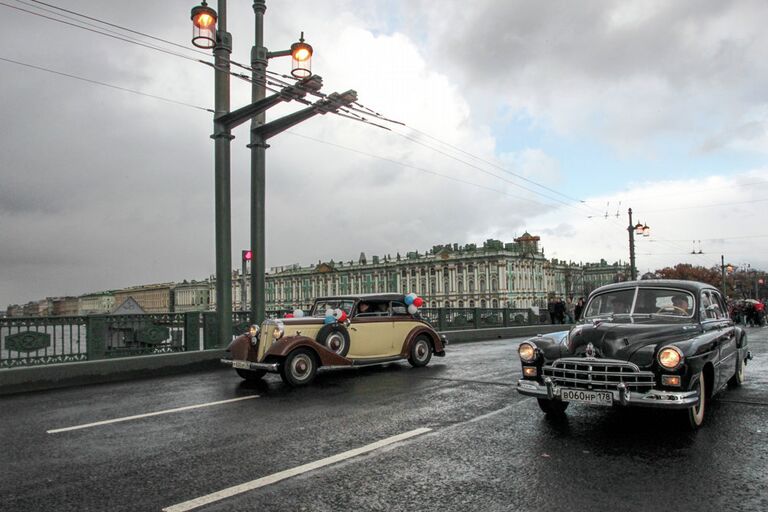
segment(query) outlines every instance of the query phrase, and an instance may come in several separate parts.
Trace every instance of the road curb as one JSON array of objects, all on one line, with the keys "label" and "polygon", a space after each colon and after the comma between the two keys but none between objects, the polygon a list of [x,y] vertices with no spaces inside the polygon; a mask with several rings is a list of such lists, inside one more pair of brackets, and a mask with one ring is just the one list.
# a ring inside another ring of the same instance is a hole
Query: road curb
[{"label": "road curb", "polygon": [[0,370],[0,395],[4,395],[58,388],[176,374],[218,367],[226,352],[220,349],[211,350],[118,358],[111,359],[14,368]]}]

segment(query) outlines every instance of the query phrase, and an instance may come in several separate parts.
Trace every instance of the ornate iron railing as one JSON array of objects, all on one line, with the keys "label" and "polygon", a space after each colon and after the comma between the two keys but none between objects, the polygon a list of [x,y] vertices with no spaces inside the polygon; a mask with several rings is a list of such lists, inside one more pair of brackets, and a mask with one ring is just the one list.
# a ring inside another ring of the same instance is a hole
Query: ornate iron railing
[{"label": "ornate iron railing", "polygon": [[[129,315],[95,315],[91,316],[0,318],[0,368],[8,368],[154,354],[221,348],[223,343],[219,343],[215,312],[176,313]],[[419,313],[438,330],[443,331],[519,326],[541,323],[539,317],[524,309],[474,308],[422,308]],[[246,332],[250,323],[250,311],[233,311],[233,336]],[[267,318],[281,318],[289,310],[271,310],[266,312]]]}]

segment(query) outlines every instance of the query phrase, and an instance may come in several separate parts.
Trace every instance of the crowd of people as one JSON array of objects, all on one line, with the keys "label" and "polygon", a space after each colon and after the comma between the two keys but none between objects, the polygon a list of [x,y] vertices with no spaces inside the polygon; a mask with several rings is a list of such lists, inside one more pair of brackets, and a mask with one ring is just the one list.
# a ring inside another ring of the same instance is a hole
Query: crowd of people
[{"label": "crowd of people", "polygon": [[551,324],[557,324],[574,323],[579,321],[583,313],[586,300],[583,296],[574,301],[574,297],[569,297],[564,300],[561,296],[552,299],[548,302],[547,307]]},{"label": "crowd of people", "polygon": [[729,309],[730,315],[734,322],[741,325],[758,326],[764,326],[766,322],[765,304],[766,300],[764,297],[761,301],[751,300],[739,300],[729,302]]}]

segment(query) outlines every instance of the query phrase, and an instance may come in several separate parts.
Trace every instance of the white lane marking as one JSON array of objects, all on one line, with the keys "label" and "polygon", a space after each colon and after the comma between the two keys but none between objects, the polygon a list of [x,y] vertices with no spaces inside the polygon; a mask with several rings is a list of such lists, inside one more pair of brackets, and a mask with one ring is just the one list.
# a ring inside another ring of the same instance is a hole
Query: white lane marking
[{"label": "white lane marking", "polygon": [[48,430],[47,433],[52,434],[82,429],[98,426],[121,422],[144,418],[183,411],[194,409],[207,407],[244,400],[258,398],[258,394],[237,398],[201,404],[194,405],[159,411],[143,414],[124,417],[108,420],[57,429]]},{"label": "white lane marking", "polygon": [[270,475],[197,498],[178,504],[163,508],[163,512],[184,512],[243,493],[278,482],[282,480],[327,466],[343,460],[349,459],[431,431],[431,428],[420,428],[397,435],[348,451]]}]

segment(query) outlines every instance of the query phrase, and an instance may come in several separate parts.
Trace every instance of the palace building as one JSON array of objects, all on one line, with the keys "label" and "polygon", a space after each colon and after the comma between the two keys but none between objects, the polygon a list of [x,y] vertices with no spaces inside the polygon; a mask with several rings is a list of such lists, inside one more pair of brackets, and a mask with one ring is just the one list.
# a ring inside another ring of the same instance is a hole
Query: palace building
[{"label": "palace building", "polygon": [[[554,296],[585,296],[597,286],[628,279],[629,269],[628,264],[600,262],[584,264],[547,259],[539,245],[540,237],[526,233],[510,243],[489,239],[480,248],[475,244],[436,245],[426,253],[410,252],[405,255],[368,257],[362,252],[357,261],[321,262],[308,266],[294,265],[269,269],[266,276],[266,310],[309,308],[315,297],[330,295],[394,292],[403,294],[413,292],[424,298],[426,307],[530,308],[545,307],[548,299]],[[233,309],[248,309],[251,296],[249,275],[245,279],[235,270],[232,281]],[[211,276],[211,308],[215,310],[215,276]],[[243,304],[241,289],[244,280],[247,298]]]}]

